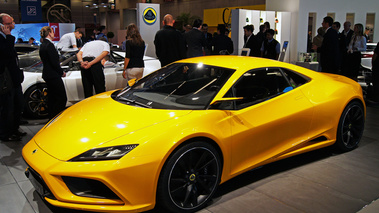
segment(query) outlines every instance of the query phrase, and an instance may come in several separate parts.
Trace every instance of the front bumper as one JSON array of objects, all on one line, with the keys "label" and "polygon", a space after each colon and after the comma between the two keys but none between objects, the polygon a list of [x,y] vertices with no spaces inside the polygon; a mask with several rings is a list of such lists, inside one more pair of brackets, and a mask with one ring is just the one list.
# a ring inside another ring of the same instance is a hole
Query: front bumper
[{"label": "front bumper", "polygon": [[[106,212],[119,211],[129,212],[145,211],[154,208],[157,181],[159,166],[161,158],[145,157],[133,157],[125,156],[119,160],[80,162],[68,162],[59,160],[51,156],[40,148],[34,141],[30,141],[23,149],[22,154],[24,159],[31,169],[28,169],[30,179],[38,192],[52,205],[67,208],[91,211]],[[88,186],[82,186],[84,182],[89,183]],[[84,189],[92,189],[87,191]],[[97,194],[93,192],[97,190]]]}]

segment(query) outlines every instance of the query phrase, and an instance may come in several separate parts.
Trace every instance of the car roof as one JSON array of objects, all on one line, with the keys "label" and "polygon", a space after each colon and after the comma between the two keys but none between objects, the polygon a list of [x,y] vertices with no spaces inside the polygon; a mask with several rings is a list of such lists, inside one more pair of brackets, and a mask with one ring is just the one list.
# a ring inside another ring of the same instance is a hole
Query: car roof
[{"label": "car roof", "polygon": [[321,75],[318,72],[311,70],[295,65],[287,63],[274,60],[256,57],[244,56],[220,55],[215,56],[206,56],[190,58],[185,59],[175,62],[178,63],[201,63],[209,65],[223,67],[232,69],[236,70],[236,75],[241,75],[249,70],[261,68],[274,67],[280,67],[289,69],[307,76],[313,78]]}]

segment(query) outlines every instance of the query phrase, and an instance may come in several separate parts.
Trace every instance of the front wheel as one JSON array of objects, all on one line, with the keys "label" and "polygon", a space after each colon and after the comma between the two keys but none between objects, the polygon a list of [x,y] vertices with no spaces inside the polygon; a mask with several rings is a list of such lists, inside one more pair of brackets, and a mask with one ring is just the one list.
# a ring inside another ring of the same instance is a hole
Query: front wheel
[{"label": "front wheel", "polygon": [[157,198],[160,205],[164,208],[172,212],[193,212],[203,208],[213,195],[220,181],[221,171],[221,164],[219,155],[215,148],[209,144],[204,142],[194,142],[183,146],[174,153],[168,160],[161,173],[158,185]]},{"label": "front wheel", "polygon": [[348,104],[341,115],[338,127],[337,133],[337,137],[336,146],[342,151],[348,151],[352,150],[357,147],[363,134],[365,118],[364,111],[362,104],[355,101]]},{"label": "front wheel", "polygon": [[48,116],[48,105],[47,107],[48,99],[48,95],[47,97],[48,92],[47,85],[45,84],[37,84],[32,86],[24,93],[25,103],[25,108],[24,112],[28,117],[40,119],[45,118]]}]

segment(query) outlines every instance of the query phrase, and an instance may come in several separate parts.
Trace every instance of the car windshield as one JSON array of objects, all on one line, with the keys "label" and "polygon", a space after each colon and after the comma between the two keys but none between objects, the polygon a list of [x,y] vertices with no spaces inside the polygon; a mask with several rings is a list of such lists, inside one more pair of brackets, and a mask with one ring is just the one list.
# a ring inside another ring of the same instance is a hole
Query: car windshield
[{"label": "car windshield", "polygon": [[139,80],[131,87],[127,87],[114,96],[116,100],[130,105],[149,108],[162,109],[206,109],[211,101],[235,70],[220,67],[201,64],[187,63],[175,63],[161,69]]}]

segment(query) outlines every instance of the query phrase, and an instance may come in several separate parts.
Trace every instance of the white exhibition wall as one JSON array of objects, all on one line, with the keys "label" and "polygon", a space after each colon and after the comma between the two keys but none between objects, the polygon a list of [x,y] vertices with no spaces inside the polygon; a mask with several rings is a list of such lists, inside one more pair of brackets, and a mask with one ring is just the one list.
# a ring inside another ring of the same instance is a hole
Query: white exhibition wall
[{"label": "white exhibition wall", "polygon": [[307,48],[308,21],[309,13],[314,13],[316,20],[315,22],[317,26],[315,28],[321,27],[322,19],[329,13],[333,13],[335,16],[335,21],[339,21],[342,25],[346,20],[347,13],[348,14],[354,13],[354,23],[362,23],[365,27],[367,14],[375,14],[374,27],[373,25],[374,33],[373,42],[379,42],[379,0],[361,0],[359,1],[347,0],[273,0],[266,0],[266,10],[277,11],[286,11],[291,12],[291,32],[290,49],[295,50],[290,52],[290,62],[293,63],[297,60],[297,52],[306,52]]},{"label": "white exhibition wall", "polygon": [[[269,22],[271,29],[277,30],[278,34],[275,35],[275,39],[279,41],[282,49],[283,41],[290,41],[291,33],[290,29],[291,23],[291,13],[289,12],[262,11],[257,10],[236,9],[232,11],[232,22],[231,37],[233,42],[234,48],[233,55],[238,55],[243,47],[244,43],[244,32],[243,27],[250,24],[253,24],[255,29],[253,33],[256,34],[259,32],[259,26],[265,22]],[[289,62],[289,56],[288,52],[291,48],[288,48],[284,61]]]}]

